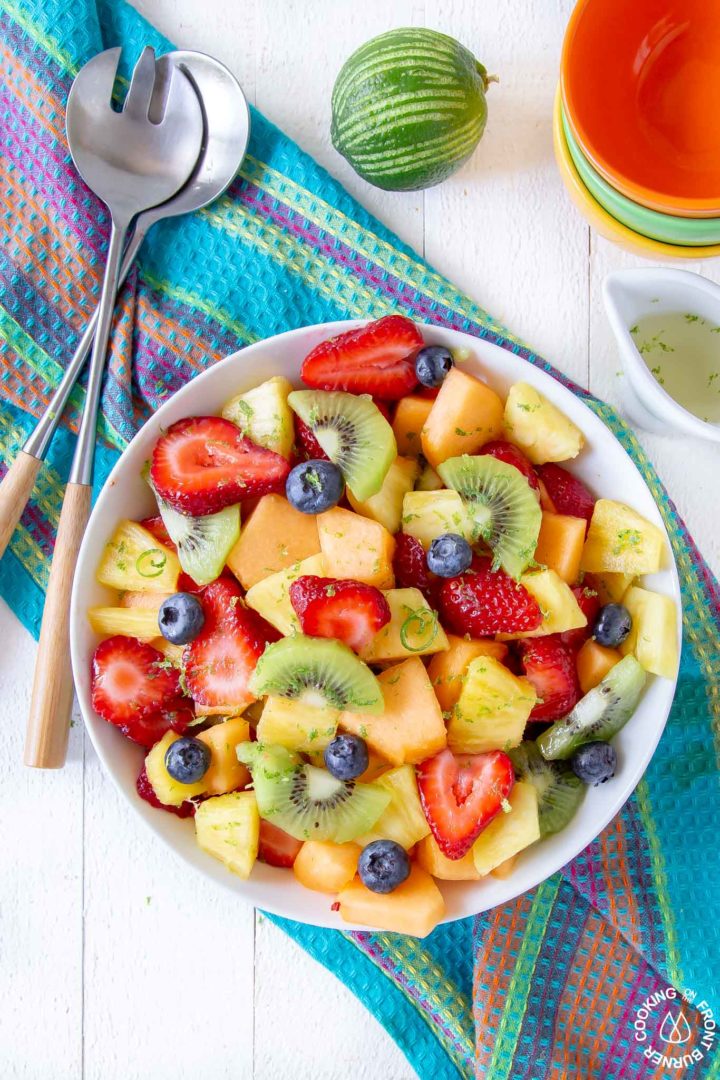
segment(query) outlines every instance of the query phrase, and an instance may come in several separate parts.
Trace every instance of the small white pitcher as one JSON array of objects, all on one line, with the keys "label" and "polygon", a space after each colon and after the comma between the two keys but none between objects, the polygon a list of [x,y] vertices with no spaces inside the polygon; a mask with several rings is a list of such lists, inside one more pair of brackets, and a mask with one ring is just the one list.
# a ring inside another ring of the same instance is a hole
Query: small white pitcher
[{"label": "small white pitcher", "polygon": [[651,374],[637,348],[629,329],[646,315],[690,311],[720,326],[720,286],[691,271],[659,268],[638,268],[612,272],[604,279],[603,294],[607,314],[618,344],[625,377],[623,390],[625,411],[632,422],[646,430],[668,435],[680,433],[720,442],[720,425],[704,421],[675,401]]}]

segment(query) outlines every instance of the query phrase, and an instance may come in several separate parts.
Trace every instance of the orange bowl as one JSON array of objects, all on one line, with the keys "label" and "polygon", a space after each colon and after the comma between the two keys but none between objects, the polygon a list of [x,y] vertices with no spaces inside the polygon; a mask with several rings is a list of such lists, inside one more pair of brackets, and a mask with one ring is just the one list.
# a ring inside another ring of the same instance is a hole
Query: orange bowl
[{"label": "orange bowl", "polygon": [[720,216],[720,7],[710,0],[580,0],[572,14],[564,41],[561,68],[561,89],[564,108],[573,134],[595,169],[613,186],[629,198],[660,212],[692,217]]}]

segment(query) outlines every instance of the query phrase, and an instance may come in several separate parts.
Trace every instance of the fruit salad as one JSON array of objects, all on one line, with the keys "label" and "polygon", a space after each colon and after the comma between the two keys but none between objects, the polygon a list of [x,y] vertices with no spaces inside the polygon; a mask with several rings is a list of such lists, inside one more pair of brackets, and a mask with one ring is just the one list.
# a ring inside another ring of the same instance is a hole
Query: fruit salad
[{"label": "fruit salad", "polygon": [[201,848],[243,879],[259,860],[296,879],[348,922],[424,937],[444,917],[443,882],[509,876],[525,850],[568,825],[590,784],[611,783],[618,765],[612,738],[631,719],[649,675],[673,679],[678,665],[675,604],[643,583],[666,559],[664,534],[627,504],[595,496],[572,471],[585,443],[583,432],[531,384],[516,382],[506,395],[463,368],[465,358],[424,340],[414,322],[396,314],[321,343],[303,361],[299,388],[276,376],[230,399],[217,416],[191,416],[174,423],[157,438],[144,474],[158,507],[153,517],[116,522],[97,569],[98,582],[114,591],[114,600],[87,613],[99,641],[92,662],[92,703],[97,714],[145,750],[136,793],[159,811],[187,818]]}]

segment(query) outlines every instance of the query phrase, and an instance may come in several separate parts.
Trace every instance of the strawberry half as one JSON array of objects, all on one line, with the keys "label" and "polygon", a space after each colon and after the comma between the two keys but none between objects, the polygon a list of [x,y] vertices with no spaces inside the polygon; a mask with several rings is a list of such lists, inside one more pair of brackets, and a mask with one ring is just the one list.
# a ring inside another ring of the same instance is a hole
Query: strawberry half
[{"label": "strawberry half", "polygon": [[202,705],[211,706],[229,705],[236,707],[243,706],[253,701],[254,697],[248,690],[249,679],[268,642],[279,638],[277,632],[257,614],[245,606],[239,585],[226,576],[205,587],[201,594],[205,617],[205,623],[199,635],[184,648],[183,659],[186,684],[194,700]]},{"label": "strawberry half", "polygon": [[93,709],[104,719],[116,726],[128,737],[144,746],[151,747],[171,728],[178,731],[183,731],[192,718],[187,699],[183,699],[177,668],[168,665],[164,655],[150,645],[124,635],[117,635],[102,642],[96,649],[92,660],[91,691]]},{"label": "strawberry half", "polygon": [[428,570],[425,550],[419,540],[408,534],[400,532],[395,537],[396,542],[393,557],[393,567],[397,588],[416,588],[420,590],[435,608],[438,604],[441,580]]},{"label": "strawberry half", "polygon": [[595,499],[583,483],[565,469],[555,463],[548,463],[537,467],[537,471],[558,514],[584,518],[589,522],[592,516],[595,503]]},{"label": "strawberry half", "polygon": [[581,586],[577,586],[572,589],[579,606],[588,621],[586,626],[563,632],[560,636],[563,642],[577,651],[591,635],[594,623],[601,606],[600,596],[594,590]]},{"label": "strawberry half", "polygon": [[173,551],[177,550],[175,543],[171,539],[161,516],[157,515],[144,519],[138,523],[152,534],[157,541]]},{"label": "strawberry half", "polygon": [[476,755],[456,756],[448,748],[417,766],[418,787],[424,812],[433,835],[442,852],[450,859],[460,859],[465,855],[481,832],[502,810],[515,782],[513,765],[508,755],[498,750]]},{"label": "strawberry half", "polygon": [[220,417],[202,416],[177,421],[157,442],[152,453],[150,476],[155,491],[179,512],[192,516],[204,516],[254,496],[282,490],[290,468],[289,463],[277,453],[256,445],[231,422]]},{"label": "strawberry half", "polygon": [[301,378],[307,386],[314,389],[347,391],[358,394],[369,394],[385,401],[398,399],[410,393],[417,384],[413,358],[424,342],[414,322],[401,315],[391,315],[321,343],[308,354],[302,365]]},{"label": "strawberry half", "polygon": [[298,616],[303,633],[311,636],[337,639],[357,651],[368,645],[380,630],[390,621],[391,615],[388,603],[381,591],[373,586],[352,580],[341,580],[312,576],[301,576],[290,586],[289,593],[291,603]]},{"label": "strawberry half", "polygon": [[478,452],[479,455],[489,455],[515,467],[524,475],[531,487],[535,490],[539,489],[538,479],[533,466],[521,451],[513,444],[504,440],[493,440],[483,445]]},{"label": "strawberry half", "polygon": [[295,428],[297,437],[300,444],[306,455],[308,460],[330,460],[323,450],[310,427],[296,415],[295,418]]},{"label": "strawberry half", "polygon": [[567,715],[582,696],[577,675],[574,651],[555,634],[544,637],[524,640],[518,644],[523,673],[536,690],[539,700],[529,717],[529,721],[555,721]]},{"label": "strawberry half", "polygon": [[260,819],[258,859],[271,866],[288,868],[293,865],[302,845],[302,841],[298,841],[283,830],[269,821]]},{"label": "strawberry half", "polygon": [[460,636],[467,634],[474,638],[491,636],[499,632],[509,633],[531,631],[537,628],[542,622],[541,610],[535,598],[520,584],[516,582],[501,569],[493,571],[489,558],[475,558],[471,570],[457,577],[445,580],[440,590],[439,605],[441,620],[445,628]]},{"label": "strawberry half", "polygon": [[170,806],[159,801],[147,776],[144,764],[136,782],[136,789],[139,796],[145,801],[155,808],[161,809],[173,814],[181,818],[187,818],[195,815],[196,807],[192,801],[186,801],[178,806]]}]

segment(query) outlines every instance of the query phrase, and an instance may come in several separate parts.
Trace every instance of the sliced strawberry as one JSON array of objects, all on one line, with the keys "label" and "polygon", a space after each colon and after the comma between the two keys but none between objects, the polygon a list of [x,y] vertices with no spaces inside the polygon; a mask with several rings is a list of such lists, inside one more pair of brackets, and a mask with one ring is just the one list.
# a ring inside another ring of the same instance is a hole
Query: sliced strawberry
[{"label": "sliced strawberry", "polygon": [[441,582],[439,578],[428,570],[425,550],[419,540],[412,536],[401,532],[395,535],[396,544],[393,557],[393,568],[397,586],[403,588],[417,588],[424,594],[434,608],[438,607]]},{"label": "sliced strawberry", "polygon": [[298,841],[283,830],[269,821],[260,819],[258,859],[266,864],[277,867],[292,867],[299,851],[302,846],[302,841]]},{"label": "sliced strawberry", "polygon": [[388,603],[381,591],[373,586],[349,579],[343,580],[313,576],[301,576],[290,586],[289,595],[293,607],[298,616],[303,633],[317,637],[338,639],[357,651],[367,646],[381,629],[390,621],[391,615]]},{"label": "sliced strawberry", "polygon": [[248,689],[249,679],[269,640],[277,640],[279,635],[259,616],[245,605],[239,585],[228,577],[221,577],[206,587],[201,594],[206,621],[199,635],[184,648],[183,659],[186,683],[194,700],[201,705],[210,706],[230,705],[236,707],[243,706],[255,700]]},{"label": "sliced strawberry", "polygon": [[152,534],[157,541],[167,547],[174,551],[178,550],[168,533],[162,518],[159,514],[145,519],[138,523]]},{"label": "sliced strawberry", "polygon": [[554,463],[548,463],[537,467],[537,471],[558,514],[584,518],[589,522],[592,516],[595,503],[595,499],[583,483],[565,469]]},{"label": "sliced strawberry", "polygon": [[195,815],[196,807],[194,803],[190,801],[186,801],[178,806],[170,806],[159,801],[147,776],[144,764],[136,782],[136,789],[139,796],[153,807],[164,810],[181,818],[187,818]]},{"label": "sliced strawberry", "polygon": [[524,674],[535,689],[539,700],[529,717],[530,721],[555,721],[567,715],[578,701],[581,695],[576,670],[575,655],[571,647],[564,643],[558,634],[527,640],[517,643]]},{"label": "sliced strawberry", "polygon": [[[106,720],[122,729],[129,737],[145,745],[151,745],[175,723],[175,714],[183,708],[182,693],[177,669],[168,664],[163,654],[150,645],[124,635],[117,635],[102,642],[95,651],[92,661],[91,684],[92,704],[95,711]],[[156,735],[149,744],[147,740],[152,733]]]},{"label": "sliced strawberry", "polygon": [[300,444],[306,455],[308,460],[329,460],[309,426],[297,416],[295,418],[295,428],[297,437]]},{"label": "sliced strawberry", "polygon": [[537,475],[539,497],[540,501],[541,510],[546,512],[557,513],[556,508],[550,497],[546,487],[541,478]]},{"label": "sliced strawberry", "polygon": [[471,571],[444,581],[441,588],[439,609],[442,622],[445,628],[460,636],[467,634],[474,638],[485,637],[502,632],[507,633],[531,631],[537,628],[542,621],[541,610],[535,598],[520,584],[516,582],[501,569],[492,571],[490,559],[475,557]]},{"label": "sliced strawberry", "polygon": [[374,398],[373,401],[376,406],[384,418],[389,422],[391,422],[391,415],[389,406],[384,402],[378,399]]},{"label": "sliced strawberry", "polygon": [[447,748],[434,757],[426,760],[417,767],[417,779],[422,806],[433,835],[443,853],[450,859],[460,859],[465,855],[481,832],[502,810],[515,782],[513,765],[508,755],[498,750],[476,755],[456,756]]},{"label": "sliced strawberry", "polygon": [[357,394],[369,394],[385,401],[398,399],[410,393],[417,384],[414,365],[414,356],[424,343],[415,323],[402,315],[391,315],[321,343],[309,353],[302,365],[301,376],[306,385],[314,389],[350,391]]},{"label": "sliced strawberry", "polygon": [[435,400],[440,392],[440,387],[428,387],[420,385],[416,391],[416,396],[429,400]]},{"label": "sliced strawberry", "polygon": [[523,474],[532,488],[538,490],[539,486],[537,476],[532,465],[522,452],[513,444],[504,440],[494,440],[487,443],[477,452],[481,455],[489,455],[495,458],[513,466]]},{"label": "sliced strawberry", "polygon": [[572,589],[580,608],[587,619],[587,626],[563,632],[560,636],[565,644],[577,651],[591,635],[594,623],[601,606],[600,596],[594,590],[580,586]]},{"label": "sliced strawberry", "polygon": [[172,425],[157,442],[153,451],[150,474],[153,486],[157,493],[179,512],[194,516],[203,516],[220,510],[252,496],[282,490],[289,471],[289,463],[281,455],[257,445],[243,435],[233,423],[220,417],[205,416],[183,419]]}]

